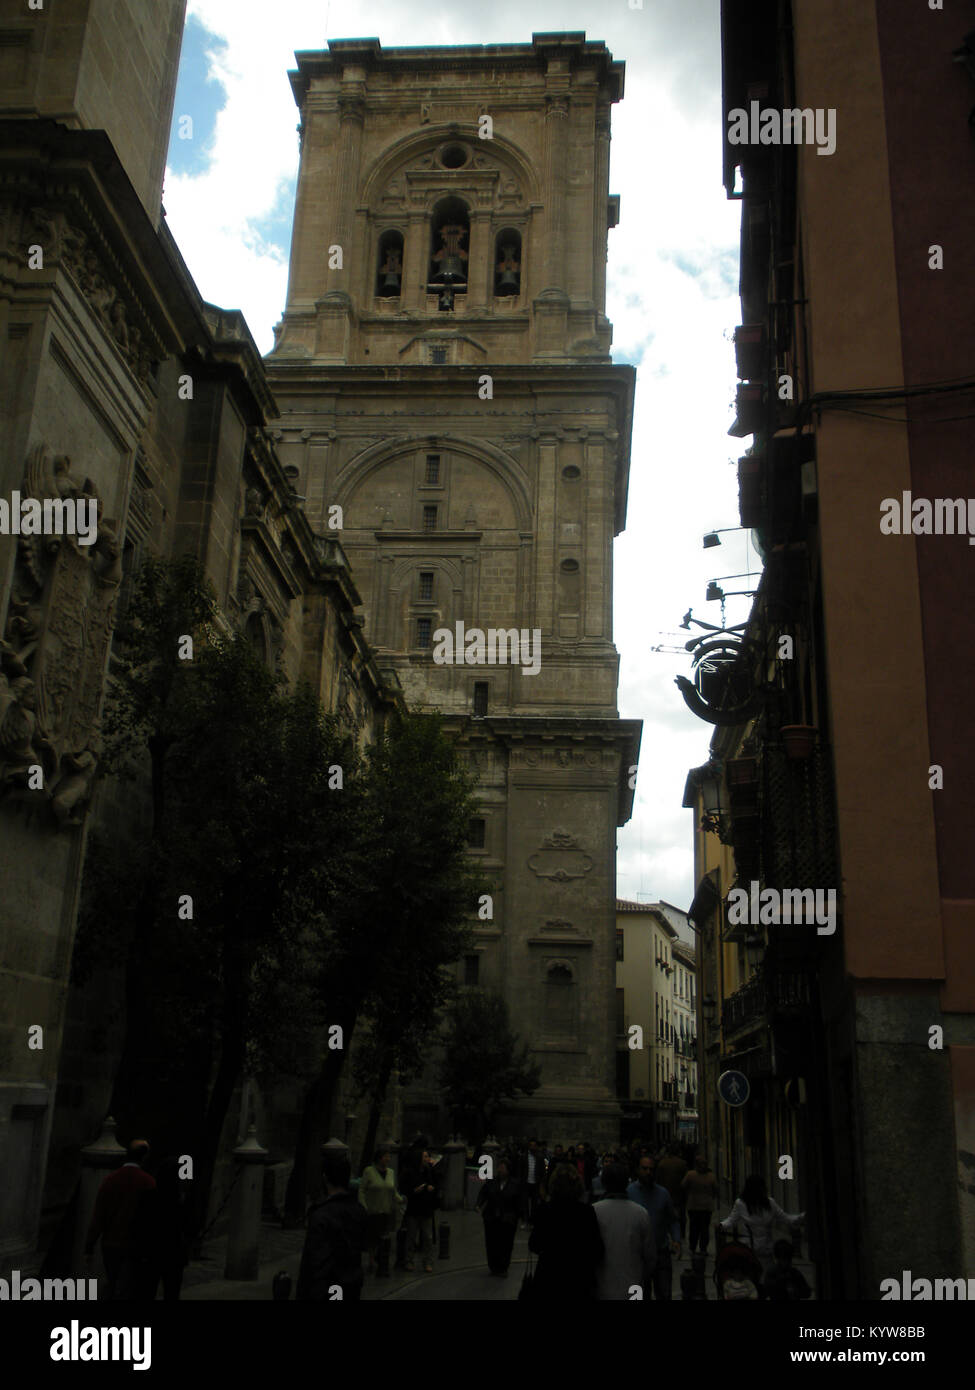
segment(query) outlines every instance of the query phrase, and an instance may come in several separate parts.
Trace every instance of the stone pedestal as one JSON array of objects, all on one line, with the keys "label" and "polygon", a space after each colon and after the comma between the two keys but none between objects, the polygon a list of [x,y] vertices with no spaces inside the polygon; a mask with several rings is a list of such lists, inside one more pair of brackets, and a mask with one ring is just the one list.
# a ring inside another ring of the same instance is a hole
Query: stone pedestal
[{"label": "stone pedestal", "polygon": [[234,1150],[234,1156],[239,1168],[232,1199],[230,1225],[224,1276],[228,1279],[256,1280],[258,1276],[259,1258],[258,1244],[263,1186],[263,1171],[268,1151],[257,1142],[255,1126],[251,1125],[245,1141]]},{"label": "stone pedestal", "polygon": [[120,1167],[124,1160],[126,1151],[115,1138],[116,1122],[112,1117],[107,1117],[104,1121],[101,1133],[95,1141],[81,1150],[82,1166],[81,1183],[72,1251],[72,1277],[82,1277],[85,1268],[84,1257],[84,1244],[91,1221],[98,1191],[108,1174]]},{"label": "stone pedestal", "polygon": [[464,1190],[464,1175],[466,1159],[466,1146],[456,1138],[449,1141],[443,1148],[444,1182],[442,1192],[442,1210],[447,1211],[459,1209],[463,1206]]}]

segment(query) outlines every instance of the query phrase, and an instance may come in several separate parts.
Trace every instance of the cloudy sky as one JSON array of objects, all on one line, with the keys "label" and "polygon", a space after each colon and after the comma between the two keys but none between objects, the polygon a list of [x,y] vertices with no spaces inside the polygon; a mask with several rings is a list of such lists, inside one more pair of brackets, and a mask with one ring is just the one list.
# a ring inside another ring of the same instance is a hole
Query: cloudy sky
[{"label": "cloudy sky", "polygon": [[[189,0],[164,199],[169,225],[205,299],[243,312],[261,351],[268,352],[285,302],[289,240],[298,158],[296,109],[286,75],[296,50],[323,48],[329,39],[377,36],[385,47],[531,41],[532,32],[583,31],[626,63],[625,98],[614,107],[610,191],[621,196],[621,224],[611,232],[606,311],[614,325],[613,360],[638,367],[627,528],[615,545],[615,642],[621,654],[620,714],[645,721],[634,817],[619,833],[618,893],[630,899],[669,901],[686,909],[693,893],[692,817],[680,806],[687,769],[706,761],[711,728],[686,711],[673,678],[691,672],[678,625],[687,608],[706,621],[720,621],[720,606],[704,600],[708,580],[758,569],[744,531],[729,532],[718,549],[702,550],[704,531],[738,525],[735,460],[742,449],[726,432],[734,417],[735,372],[731,331],[741,315],[736,286],[740,204],[726,201],[721,181],[722,138],[717,0],[603,0],[495,0],[490,6],[393,0],[381,6],[344,0],[236,0]],[[749,600],[731,598],[726,612],[729,623],[745,618]],[[179,139],[180,116],[192,116],[193,139]],[[727,590],[748,589],[748,580],[731,580]]]}]

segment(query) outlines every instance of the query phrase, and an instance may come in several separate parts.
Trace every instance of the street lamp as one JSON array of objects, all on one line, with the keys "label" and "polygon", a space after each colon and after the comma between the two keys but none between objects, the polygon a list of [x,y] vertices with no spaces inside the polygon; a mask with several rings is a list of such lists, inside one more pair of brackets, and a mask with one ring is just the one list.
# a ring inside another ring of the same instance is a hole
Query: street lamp
[{"label": "street lamp", "polygon": [[745,528],[739,527],[717,528],[707,533],[703,536],[703,549],[713,548],[721,544],[720,535],[732,531],[739,531]]}]

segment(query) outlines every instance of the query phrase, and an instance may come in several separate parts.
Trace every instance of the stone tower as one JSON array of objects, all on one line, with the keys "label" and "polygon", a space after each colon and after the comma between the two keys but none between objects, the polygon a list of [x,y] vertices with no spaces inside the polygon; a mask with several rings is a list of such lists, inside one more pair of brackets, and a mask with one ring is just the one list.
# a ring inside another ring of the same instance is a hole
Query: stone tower
[{"label": "stone tower", "polygon": [[[618,201],[608,193],[610,110],[623,91],[623,69],[600,42],[569,34],[535,34],[531,44],[383,50],[377,39],[332,42],[327,51],[300,53],[291,80],[301,115],[301,152],[287,304],[267,369],[282,411],[278,452],[294,468],[312,526],[326,535],[337,525],[363,599],[366,631],[382,665],[395,669],[411,707],[440,709],[480,777],[481,819],[473,825],[471,849],[496,885],[492,919],[477,921],[476,953],[464,966],[464,980],[504,992],[515,1028],[542,1067],[542,1089],[498,1120],[499,1133],[538,1131],[551,1138],[616,1138],[620,1112],[615,1097],[615,831],[630,815],[641,725],[617,717],[618,655],[612,641],[612,543],[625,519],[634,371],[610,361],[611,328],[604,314],[607,232],[617,221]],[[415,1096],[404,1125],[436,1124],[434,1090]],[[449,665],[439,633],[468,634]],[[484,652],[472,645],[471,628],[487,634]],[[491,631],[511,634],[508,644],[492,648]]]}]

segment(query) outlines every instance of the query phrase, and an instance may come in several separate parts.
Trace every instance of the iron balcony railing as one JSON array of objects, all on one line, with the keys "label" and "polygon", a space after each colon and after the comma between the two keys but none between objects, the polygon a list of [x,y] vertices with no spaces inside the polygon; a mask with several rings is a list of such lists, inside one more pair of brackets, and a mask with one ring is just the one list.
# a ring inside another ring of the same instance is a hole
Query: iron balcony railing
[{"label": "iron balcony railing", "polygon": [[777,971],[771,974],[756,977],[736,991],[724,1002],[722,1009],[722,1025],[725,1033],[738,1033],[770,1021],[777,1016],[802,1013],[809,1009],[810,1000],[808,976],[797,971]]}]

